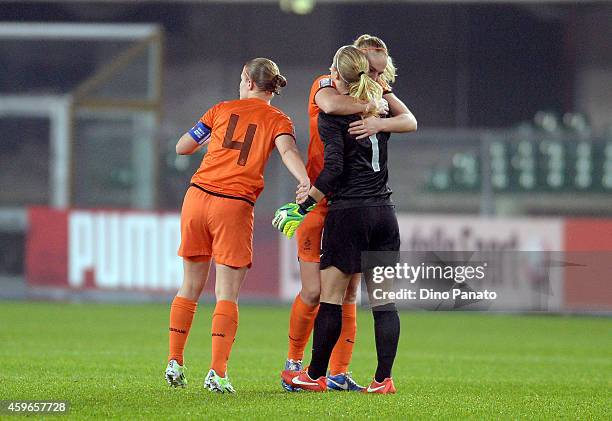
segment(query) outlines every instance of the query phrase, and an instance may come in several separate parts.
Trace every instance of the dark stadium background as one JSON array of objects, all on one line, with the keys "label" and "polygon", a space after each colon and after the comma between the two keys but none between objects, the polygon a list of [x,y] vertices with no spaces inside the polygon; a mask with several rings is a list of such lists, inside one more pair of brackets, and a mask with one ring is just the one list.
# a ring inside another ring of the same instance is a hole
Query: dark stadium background
[{"label": "dark stadium background", "polygon": [[[473,313],[402,311],[403,334],[397,371],[399,389],[416,392],[399,396],[402,408],[415,409],[412,418],[603,418],[609,413],[610,349],[612,205],[612,1],[343,1],[339,0],[199,1],[108,0],[104,1],[0,1],[0,342],[6,345],[0,356],[8,365],[24,367],[16,379],[0,368],[0,399],[71,399],[76,417],[172,417],[173,395],[160,395],[160,372],[165,351],[167,307],[181,280],[177,224],[183,194],[201,157],[176,158],[174,143],[212,104],[237,97],[240,69],[246,60],[260,55],[275,60],[288,80],[288,87],[272,102],[292,117],[304,158],[308,141],[306,101],[313,78],[327,72],[336,49],[366,32],[383,38],[399,71],[394,90],[419,120],[417,133],[391,135],[390,182],[399,216],[403,247],[424,250],[454,245],[504,258],[519,250],[528,261],[497,284],[506,300],[496,305],[435,305],[439,309],[483,310]],[[242,344],[237,342],[235,357],[238,386],[247,390],[228,416],[272,416],[295,398],[248,391],[252,374],[266,391],[279,391],[275,371],[283,356],[289,304],[299,288],[294,246],[269,225],[274,209],[291,199],[295,184],[274,151],[266,172],[266,188],[256,205],[255,259],[241,295]],[[208,358],[208,303],[214,300],[212,276],[202,304],[192,351],[195,386]],[[373,359],[370,314],[360,311],[361,342],[356,348],[356,371],[367,371]],[[135,385],[104,368],[118,369],[129,352],[141,353],[131,361],[142,376]],[[378,413],[364,400],[344,415],[409,417],[392,406]],[[327,413],[323,402],[298,399],[298,413]],[[202,399],[216,411],[218,404],[190,389],[186,404],[197,411]],[[112,31],[153,34],[114,40]],[[115,326],[125,322],[132,339],[115,334]],[[115,407],[116,386],[131,399]],[[87,28],[102,28],[90,39],[78,38]],[[261,412],[248,413],[250,405],[261,405]],[[99,367],[89,360],[90,351],[101,362]],[[270,337],[261,342],[263,325]],[[147,393],[130,395],[135,386]]]},{"label": "dark stadium background", "polygon": [[[53,167],[53,152],[48,138],[53,124],[39,116],[2,117],[2,190],[0,197],[2,219],[0,272],[7,276],[2,294],[21,296],[38,292],[25,286],[28,207],[138,209],[177,212],[190,175],[199,163],[199,155],[179,162],[174,156],[174,142],[210,105],[237,96],[237,70],[251,56],[273,57],[290,83],[275,103],[294,119],[299,146],[305,154],[308,138],[305,106],[311,79],[327,71],[333,51],[362,33],[372,33],[386,40],[399,71],[394,89],[419,119],[419,132],[409,135],[395,135],[391,166],[391,182],[398,211],[422,214],[563,217],[608,217],[612,208],[612,152],[605,152],[612,135],[612,46],[612,7],[606,2],[318,2],[310,13],[298,14],[287,10],[293,2],[199,2],[120,1],[116,2],[25,2],[1,2],[0,21],[16,23],[154,23],[162,31],[161,94],[153,109],[155,120],[144,146],[150,154],[145,161],[125,151],[129,121],[75,122],[70,147],[73,157],[68,166],[69,198],[59,206],[53,204],[53,187],[45,181]],[[0,47],[0,95],[69,95],[127,47],[109,42],[25,40],[6,38]],[[291,194],[291,181],[274,153],[266,173],[267,186],[257,205],[259,248],[275,250],[279,245],[266,224],[273,210]],[[496,164],[486,150],[495,140],[507,145],[501,157],[507,181],[502,189],[490,184]],[[534,162],[531,175],[538,180],[526,189],[519,180],[526,170],[520,163],[521,157]],[[127,83],[142,83],[142,63],[125,70]],[[120,98],[111,78],[100,90],[107,97]],[[561,159],[543,150],[546,140],[563,148]],[[588,187],[577,187],[578,170],[587,164]],[[576,142],[583,141],[593,149],[579,161]],[[566,174],[561,185],[553,186],[547,180],[557,170]],[[528,158],[515,145],[525,139],[533,146]],[[552,250],[565,250],[565,245],[551,243]],[[148,191],[147,199],[140,199],[136,190]],[[609,292],[603,309],[610,309]],[[579,243],[569,248],[585,250]]]}]

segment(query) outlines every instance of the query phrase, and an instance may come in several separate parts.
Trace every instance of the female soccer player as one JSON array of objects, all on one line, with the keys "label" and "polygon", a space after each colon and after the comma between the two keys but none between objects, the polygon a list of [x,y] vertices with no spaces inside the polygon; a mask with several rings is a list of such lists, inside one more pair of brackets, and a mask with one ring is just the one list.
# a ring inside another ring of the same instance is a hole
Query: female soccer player
[{"label": "female soccer player", "polygon": [[242,70],[239,92],[241,99],[218,103],[204,114],[194,127],[180,138],[176,146],[177,154],[191,154],[203,145],[208,143],[208,149],[186,192],[181,214],[181,242],[178,254],[184,258],[184,280],[171,306],[168,365],[165,372],[166,381],[173,387],[186,387],[183,360],[184,349],[200,295],[207,282],[212,257],[216,265],[215,293],[217,302],[212,319],[212,360],[204,385],[212,391],[235,393],[226,372],[228,360],[238,326],[238,294],[246,273],[252,262],[253,212],[254,203],[264,187],[263,171],[272,150],[276,146],[286,167],[299,182],[296,200],[304,198],[310,185],[306,170],[295,143],[293,123],[283,112],[269,104],[271,100],[287,84],[276,64],[269,59],[258,58],[248,61]]},{"label": "female soccer player", "polygon": [[[400,246],[399,229],[390,197],[391,191],[387,185],[387,143],[390,133],[384,132],[359,139],[348,133],[351,123],[361,120],[364,115],[338,116],[323,113],[319,115],[319,132],[325,144],[323,169],[310,191],[307,200],[300,204],[287,204],[275,213],[274,225],[289,236],[297,227],[315,204],[331,193],[329,211],[325,220],[321,261],[321,303],[315,322],[312,360],[309,369],[303,371],[287,369],[282,373],[283,380],[290,386],[308,390],[323,391],[328,388],[329,383],[325,376],[332,350],[341,334],[343,319],[342,303],[352,278],[361,271],[361,252],[370,250],[385,251],[398,251]],[[391,377],[391,371],[399,337],[399,319],[393,303],[386,303],[382,306],[373,307],[378,361],[378,366],[373,383],[364,391],[379,393],[394,393],[395,389]],[[365,54],[354,46],[344,46],[335,54],[333,68],[338,89],[344,88],[355,98],[368,100],[380,98],[384,90],[369,74],[369,63]]]},{"label": "female soccer player", "polygon": [[[349,132],[361,139],[382,131],[393,132],[410,132],[416,130],[417,123],[409,108],[391,92],[390,84],[395,81],[395,67],[385,44],[380,38],[365,34],[355,40],[353,45],[365,53],[369,63],[368,75],[383,87],[383,99],[382,104],[374,100],[367,101],[346,95],[346,91],[337,89],[337,69],[331,68],[332,75],[323,75],[315,79],[311,88],[308,106],[310,129],[307,168],[310,180],[315,181],[323,168],[323,145],[318,128],[318,117],[320,112],[337,115],[365,114],[370,115],[374,110],[385,115],[388,110],[383,107],[387,103],[391,114],[390,118],[381,119],[376,115],[353,122],[349,127]],[[321,284],[319,268],[321,239],[325,217],[328,211],[327,203],[324,199],[304,220],[296,232],[302,287],[293,304],[290,317],[289,335],[289,346],[285,369],[297,370],[301,369],[304,350],[310,336],[318,309]],[[356,336],[356,298],[361,276],[357,273],[351,280],[343,301],[343,313],[341,337],[331,355],[329,375],[327,385],[332,390],[360,391],[364,389],[354,381],[348,371]],[[281,381],[284,388],[289,391],[294,390],[291,386]]]}]

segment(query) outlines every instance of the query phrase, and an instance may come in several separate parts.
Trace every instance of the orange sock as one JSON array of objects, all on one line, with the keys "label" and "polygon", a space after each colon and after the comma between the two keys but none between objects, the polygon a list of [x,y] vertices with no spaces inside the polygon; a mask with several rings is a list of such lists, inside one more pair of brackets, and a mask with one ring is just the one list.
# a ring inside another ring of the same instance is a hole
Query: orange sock
[{"label": "orange sock", "polygon": [[304,303],[299,294],[298,294],[293,304],[290,317],[289,332],[289,344],[288,359],[297,360],[302,360],[305,348],[307,344],[314,325],[314,321],[318,311],[318,305],[310,306]]},{"label": "orange sock", "polygon": [[342,307],[342,327],[341,334],[332,352],[330,360],[330,375],[335,375],[347,372],[352,356],[356,335],[356,304],[344,304]]},{"label": "orange sock", "polygon": [[227,364],[237,331],[238,323],[238,307],[235,302],[224,300],[217,302],[213,315],[211,332],[212,336],[212,356],[210,368],[214,369],[218,375],[224,377],[227,370]]},{"label": "orange sock", "polygon": [[176,296],[171,304],[169,332],[169,352],[168,361],[175,359],[181,365],[183,365],[183,357],[185,345],[189,334],[190,329],[197,306],[197,302],[192,301],[186,298]]}]

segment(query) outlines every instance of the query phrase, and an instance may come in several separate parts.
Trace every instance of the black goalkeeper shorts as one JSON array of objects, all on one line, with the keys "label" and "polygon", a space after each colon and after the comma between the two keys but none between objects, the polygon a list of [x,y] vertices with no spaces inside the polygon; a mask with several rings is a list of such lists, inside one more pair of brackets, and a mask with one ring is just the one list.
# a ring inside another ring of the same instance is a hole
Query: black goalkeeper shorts
[{"label": "black goalkeeper shorts", "polygon": [[399,251],[400,245],[399,227],[395,213],[394,206],[386,205],[385,206],[365,207],[330,210],[325,220],[322,243],[322,253],[320,261],[320,269],[334,266],[346,274],[362,273],[366,268],[362,266],[362,252],[371,251]]}]

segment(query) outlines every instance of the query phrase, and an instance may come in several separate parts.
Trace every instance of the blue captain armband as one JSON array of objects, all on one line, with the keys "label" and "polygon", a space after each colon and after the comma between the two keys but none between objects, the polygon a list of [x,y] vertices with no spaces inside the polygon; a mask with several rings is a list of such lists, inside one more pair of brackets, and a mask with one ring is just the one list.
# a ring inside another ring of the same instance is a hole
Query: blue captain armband
[{"label": "blue captain armband", "polygon": [[211,129],[204,124],[200,120],[193,128],[189,130],[189,133],[194,140],[200,145],[201,145],[208,140],[211,134]]}]

